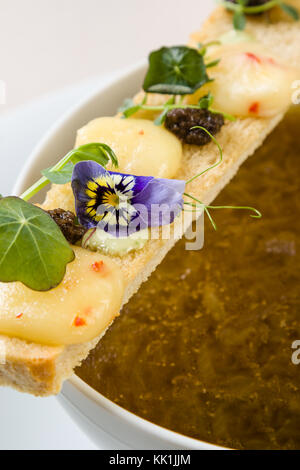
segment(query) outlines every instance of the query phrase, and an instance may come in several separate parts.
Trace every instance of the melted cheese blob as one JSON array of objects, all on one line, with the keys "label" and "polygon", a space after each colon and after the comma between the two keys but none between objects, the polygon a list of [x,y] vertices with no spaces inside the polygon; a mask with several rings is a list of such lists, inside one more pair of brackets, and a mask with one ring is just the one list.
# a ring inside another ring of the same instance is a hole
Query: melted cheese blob
[{"label": "melted cheese blob", "polygon": [[7,283],[0,283],[0,333],[43,344],[52,345],[62,345],[82,343],[93,339],[103,332],[118,314],[122,303],[124,292],[123,278],[118,266],[107,257],[78,247],[74,247],[76,257],[74,261],[68,264],[65,277],[60,285],[50,291],[44,292],[33,291],[19,282]]},{"label": "melted cheese blob", "polygon": [[117,155],[119,163],[119,167],[117,171],[142,176],[151,176],[163,178],[170,178],[174,177],[180,167],[182,156],[182,146],[179,140],[171,133],[164,128],[157,126],[150,121],[142,119],[123,119],[115,117],[102,117],[92,121],[79,130],[77,134],[76,147],[89,143],[96,142],[101,142],[110,146]]},{"label": "melted cheese blob", "polygon": [[194,103],[209,90],[214,96],[213,108],[237,116],[247,116],[270,117],[285,110],[291,104],[292,84],[298,74],[294,68],[284,65],[258,43],[252,42],[241,42],[236,44],[227,44],[215,48],[209,59],[213,60],[220,58],[220,62],[216,67],[212,68],[210,74],[214,81],[210,83],[200,90],[189,101]]}]

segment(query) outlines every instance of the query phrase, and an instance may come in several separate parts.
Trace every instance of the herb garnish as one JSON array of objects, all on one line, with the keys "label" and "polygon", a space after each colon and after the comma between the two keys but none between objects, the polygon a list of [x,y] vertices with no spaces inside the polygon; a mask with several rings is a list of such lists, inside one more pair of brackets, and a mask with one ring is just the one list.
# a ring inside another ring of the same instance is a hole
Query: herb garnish
[{"label": "herb garnish", "polygon": [[27,190],[19,197],[0,197],[0,281],[4,282],[19,281],[33,290],[46,291],[58,285],[64,277],[67,264],[74,260],[74,253],[71,247],[50,215],[35,205],[26,202],[50,182],[61,184],[70,182],[75,164],[81,161],[92,160],[106,166],[110,160],[114,166],[118,166],[118,160],[112,149],[105,144],[93,143],[76,148],[70,152],[51,168],[42,171],[43,177]]},{"label": "herb garnish", "polygon": [[107,145],[103,143],[90,143],[72,150],[56,164],[52,167],[42,171],[43,176],[20,196],[23,200],[27,201],[31,198],[44,187],[51,182],[57,184],[64,184],[71,181],[72,174],[75,164],[81,161],[90,160],[95,161],[101,165],[106,166],[110,160],[116,168],[118,165],[118,161],[116,156],[112,149]]},{"label": "herb garnish", "polygon": [[[143,86],[145,95],[141,103],[136,103],[131,99],[126,99],[123,104],[118,110],[122,114],[124,118],[128,118],[141,110],[156,112],[161,114],[153,121],[157,125],[162,125],[166,118],[167,113],[171,110],[177,108],[206,109],[211,112],[221,114],[230,121],[234,121],[235,117],[212,108],[213,98],[211,93],[201,98],[197,104],[192,105],[184,103],[184,99],[186,95],[194,93],[206,83],[212,81],[208,76],[206,69],[218,65],[219,59],[206,64],[204,59],[208,48],[211,46],[221,44],[217,41],[213,41],[206,44],[198,44],[199,49],[195,49],[184,46],[164,47],[151,53],[149,57],[149,66]],[[168,94],[172,95],[166,102],[160,105],[147,105],[148,93]]]},{"label": "herb garnish", "polygon": [[180,108],[185,109],[189,108],[192,109],[206,109],[210,112],[223,115],[225,119],[232,121],[237,120],[234,116],[217,110],[212,107],[213,101],[213,96],[210,92],[204,96],[199,99],[198,104],[192,105],[183,103],[182,99],[178,101],[176,100],[176,96],[172,96],[171,98],[161,105],[147,105],[147,96],[146,94],[143,100],[140,104],[135,104],[132,100],[126,99],[123,104],[118,111],[122,113],[124,118],[128,118],[140,110],[156,111],[161,113],[153,122],[157,125],[162,125],[166,118],[167,113],[171,110]]},{"label": "herb garnish", "polygon": [[174,46],[172,47],[163,47],[160,49],[152,52],[149,56],[149,67],[144,81],[143,88],[146,93],[154,93],[180,95],[192,94],[198,89],[210,80],[207,74],[203,56],[196,49],[185,46]]},{"label": "herb garnish", "polygon": [[225,7],[229,10],[233,12],[233,25],[236,30],[244,30],[246,25],[246,15],[254,15],[265,12],[277,6],[279,7],[296,21],[299,20],[299,13],[297,9],[290,5],[280,0],[272,0],[260,5],[253,6],[249,6],[249,0],[239,0],[235,3],[221,0],[217,3],[219,3]]},{"label": "herb garnish", "polygon": [[45,211],[16,197],[5,197],[0,200],[0,280],[3,282],[20,281],[32,290],[45,291],[51,289],[60,283],[65,273],[66,265],[74,259],[73,250],[62,234],[57,225]]}]

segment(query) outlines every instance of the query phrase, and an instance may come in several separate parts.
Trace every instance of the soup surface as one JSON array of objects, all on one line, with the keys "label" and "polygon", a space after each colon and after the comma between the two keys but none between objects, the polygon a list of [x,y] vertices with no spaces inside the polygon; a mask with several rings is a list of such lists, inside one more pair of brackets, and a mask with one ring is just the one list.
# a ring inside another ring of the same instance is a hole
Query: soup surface
[{"label": "soup surface", "polygon": [[238,204],[256,206],[263,214],[262,220],[250,219],[248,213],[226,210],[213,212],[219,230],[215,233],[206,220],[204,249],[197,251],[185,251],[185,241],[179,242],[130,302],[102,340],[77,372],[82,379],[111,400],[142,417],[170,429],[191,437],[233,448],[252,449],[300,449],[300,366],[292,363],[292,343],[300,338],[300,300],[299,296],[300,262],[299,256],[300,246],[300,141],[299,136],[300,114],[291,112],[258,152],[243,165],[238,174],[217,199],[216,204]]}]

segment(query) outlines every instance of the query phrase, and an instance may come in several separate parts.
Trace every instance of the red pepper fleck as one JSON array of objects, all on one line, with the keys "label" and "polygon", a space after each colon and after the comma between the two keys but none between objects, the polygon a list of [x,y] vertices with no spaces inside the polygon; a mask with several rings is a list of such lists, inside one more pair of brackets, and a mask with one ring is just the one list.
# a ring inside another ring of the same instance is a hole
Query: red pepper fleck
[{"label": "red pepper fleck", "polygon": [[140,130],[139,133],[139,135],[144,135],[144,130]]},{"label": "red pepper fleck", "polygon": [[18,319],[22,317],[23,315],[23,313],[18,313],[20,314],[16,315],[17,320]]},{"label": "red pepper fleck", "polygon": [[257,114],[259,111],[259,106],[260,106],[259,102],[254,102],[249,108],[249,112],[252,113]]},{"label": "red pepper fleck", "polygon": [[87,307],[84,312],[87,316],[91,314],[93,309],[91,308],[93,307]]},{"label": "red pepper fleck", "polygon": [[261,63],[261,59],[259,57],[254,54],[250,52],[246,52],[245,55],[250,59],[260,64]]},{"label": "red pepper fleck", "polygon": [[78,327],[86,325],[86,321],[82,318],[78,316],[77,315],[74,321],[74,326]]},{"label": "red pepper fleck", "polygon": [[93,271],[98,272],[99,272],[103,269],[104,263],[103,261],[96,261],[96,262],[92,264],[92,267]]}]

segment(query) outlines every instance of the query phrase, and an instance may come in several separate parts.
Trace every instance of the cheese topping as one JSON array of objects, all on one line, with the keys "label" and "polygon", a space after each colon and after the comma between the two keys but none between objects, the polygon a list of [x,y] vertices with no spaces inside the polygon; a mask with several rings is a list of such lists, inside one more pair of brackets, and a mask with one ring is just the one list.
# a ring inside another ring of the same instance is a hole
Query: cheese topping
[{"label": "cheese topping", "polygon": [[214,97],[213,107],[223,112],[243,117],[251,116],[258,117],[270,117],[287,109],[291,103],[292,85],[297,75],[297,71],[292,67],[283,64],[266,49],[258,43],[252,41],[227,44],[215,48],[210,56],[210,60],[220,59],[220,63],[211,69],[211,75],[214,81],[202,88],[190,98],[190,102],[197,102],[199,98],[210,90]]},{"label": "cheese topping", "polygon": [[49,345],[64,345],[81,343],[92,340],[105,330],[118,314],[122,304],[124,289],[123,277],[118,266],[108,257],[78,247],[74,247],[76,257],[73,263],[68,264],[66,274],[61,284],[52,290],[44,292],[33,291],[20,283],[0,283],[0,332],[9,336]]},{"label": "cheese topping", "polygon": [[123,119],[115,117],[102,117],[92,121],[78,131],[76,143],[75,147],[94,142],[101,142],[110,146],[114,151],[118,157],[119,165],[118,171],[132,174],[140,176],[152,176],[162,178],[170,178],[174,177],[180,167],[182,156],[182,146],[179,140],[172,134],[163,127],[156,126],[153,122],[142,119]]}]

